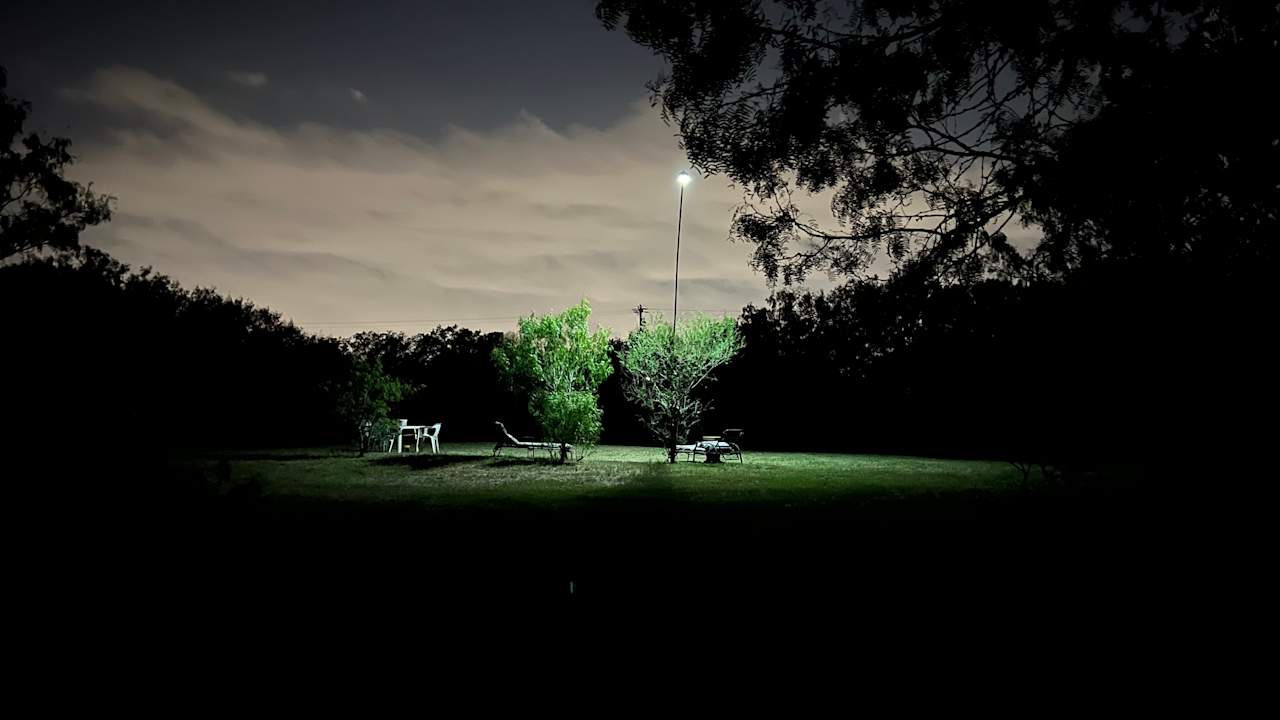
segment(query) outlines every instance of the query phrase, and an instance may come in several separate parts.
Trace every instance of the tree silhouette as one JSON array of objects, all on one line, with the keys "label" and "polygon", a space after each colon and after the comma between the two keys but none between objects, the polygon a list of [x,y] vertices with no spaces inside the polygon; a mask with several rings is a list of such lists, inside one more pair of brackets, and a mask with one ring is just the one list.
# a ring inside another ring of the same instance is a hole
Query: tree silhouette
[{"label": "tree silhouette", "polygon": [[0,374],[11,386],[7,422],[34,429],[63,426],[72,417],[76,428],[93,428],[74,440],[79,444],[88,436],[113,447],[258,447],[275,444],[329,443],[340,439],[331,397],[322,387],[349,372],[351,362],[336,340],[310,335],[268,309],[203,288],[188,290],[149,269],[134,270],[96,249],[83,246],[75,250],[28,258],[0,266],[0,306],[5,309],[6,339],[13,351],[0,354]]},{"label": "tree silhouette", "polygon": [[[1158,2],[1043,0],[1012,5],[969,0],[756,1],[651,3],[640,0],[601,0],[596,15],[610,29],[619,27],[667,60],[671,71],[650,84],[654,102],[677,128],[692,163],[703,173],[723,173],[747,191],[733,223],[733,236],[755,244],[754,264],[772,281],[790,282],[818,269],[861,278],[877,257],[888,256],[898,275],[969,279],[988,273],[1057,275],[1100,261],[1137,258],[1146,263],[1205,259],[1237,267],[1274,255],[1280,182],[1280,144],[1272,117],[1257,110],[1258,74],[1280,64],[1280,16],[1273,4],[1196,0]],[[800,211],[793,192],[829,193],[836,225],[824,227]],[[1014,249],[1004,231],[1016,222],[1035,223],[1044,236],[1030,257]]]},{"label": "tree silhouette", "polygon": [[367,362],[359,358],[354,358],[348,376],[329,385],[337,414],[349,431],[358,440],[358,449],[361,456],[395,436],[400,427],[398,421],[389,417],[391,404],[401,399],[405,390],[405,383],[387,374],[378,360]]},{"label": "tree silhouette", "polygon": [[362,332],[344,341],[343,348],[352,358],[369,363],[379,362],[389,375],[405,381],[405,395],[400,401],[389,403],[395,417],[409,418],[414,424],[442,423],[450,439],[488,440],[492,437],[494,417],[500,417],[512,428],[529,426],[527,403],[503,387],[491,357],[492,350],[501,342],[502,334],[495,332],[484,333],[455,326],[441,326],[424,333],[411,335],[395,332]]},{"label": "tree silhouette", "polygon": [[112,198],[92,192],[91,188],[66,179],[63,171],[75,160],[70,151],[70,140],[63,138],[44,139],[36,132],[24,134],[24,125],[30,112],[30,103],[10,97],[5,91],[7,78],[4,68],[0,66],[0,194],[0,256],[0,260],[42,248],[69,249],[78,246],[80,233],[87,227],[110,220]]}]

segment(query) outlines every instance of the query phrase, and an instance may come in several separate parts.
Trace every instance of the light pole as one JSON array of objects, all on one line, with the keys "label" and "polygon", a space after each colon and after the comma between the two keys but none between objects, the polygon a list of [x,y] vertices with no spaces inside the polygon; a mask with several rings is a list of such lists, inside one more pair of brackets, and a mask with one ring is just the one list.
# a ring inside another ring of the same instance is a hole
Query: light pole
[{"label": "light pole", "polygon": [[[671,353],[672,370],[674,374],[676,360],[676,339],[678,303],[678,283],[679,257],[682,221],[683,197],[685,187],[693,179],[687,171],[681,171],[677,176],[677,181],[680,187],[679,197],[674,279],[672,325]],[[669,462],[675,462],[676,448],[678,441],[678,412],[673,412],[673,422]],[[676,380],[673,374],[672,381]]]}]

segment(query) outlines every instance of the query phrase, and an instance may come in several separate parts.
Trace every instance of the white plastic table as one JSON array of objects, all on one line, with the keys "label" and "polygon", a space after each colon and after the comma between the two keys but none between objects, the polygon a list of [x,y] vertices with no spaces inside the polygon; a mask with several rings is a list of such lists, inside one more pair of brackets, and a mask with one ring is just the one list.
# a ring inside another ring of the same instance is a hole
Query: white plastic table
[{"label": "white plastic table", "polygon": [[427,430],[430,426],[422,425],[405,425],[400,428],[397,434],[395,443],[397,452],[403,452],[403,436],[406,431],[413,431],[415,440],[415,452],[419,452],[421,439],[424,437]]}]

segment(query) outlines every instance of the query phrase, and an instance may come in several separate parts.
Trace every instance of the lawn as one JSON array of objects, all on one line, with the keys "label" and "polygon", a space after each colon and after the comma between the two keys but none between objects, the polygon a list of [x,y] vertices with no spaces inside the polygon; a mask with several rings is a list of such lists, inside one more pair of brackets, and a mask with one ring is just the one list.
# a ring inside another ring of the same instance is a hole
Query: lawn
[{"label": "lawn", "polygon": [[233,483],[253,483],[266,499],[316,499],[362,503],[405,503],[430,507],[500,507],[512,504],[552,509],[622,500],[718,505],[741,504],[788,506],[822,504],[851,496],[872,497],[980,492],[996,495],[1020,490],[1020,475],[1007,463],[885,456],[813,453],[746,453],[743,463],[734,459],[718,464],[682,461],[671,466],[660,449],[623,446],[599,446],[580,461],[560,465],[547,458],[509,449],[493,458],[491,444],[447,445],[439,455],[370,453],[362,458],[347,450],[303,449],[205,455],[191,461],[213,477],[220,458],[229,461]]},{"label": "lawn", "polygon": [[191,454],[174,459],[176,471],[194,479],[208,501],[192,526],[217,549],[230,542],[273,583],[283,569],[309,568],[310,576],[361,577],[341,584],[347,589],[404,577],[446,588],[484,588],[486,593],[557,595],[573,580],[576,591],[611,597],[680,587],[685,594],[780,593],[804,584],[811,592],[915,587],[920,582],[974,583],[976,578],[1068,578],[1085,567],[1095,577],[1100,559],[1115,569],[1127,563],[1136,493],[1115,489],[1125,483],[1110,476],[1073,486],[1038,478],[1025,488],[1017,471],[1007,463],[850,454],[746,452],[744,462],[667,464],[660,449],[602,445],[581,461],[563,465],[510,450],[492,458],[492,445],[449,443],[440,455],[374,453],[360,458],[348,450],[310,449]]}]

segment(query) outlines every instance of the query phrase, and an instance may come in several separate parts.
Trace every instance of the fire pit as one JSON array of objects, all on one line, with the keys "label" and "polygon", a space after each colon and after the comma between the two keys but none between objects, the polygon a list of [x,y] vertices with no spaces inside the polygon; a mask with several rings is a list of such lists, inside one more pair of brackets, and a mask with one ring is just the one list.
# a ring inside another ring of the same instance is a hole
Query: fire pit
[{"label": "fire pit", "polygon": [[704,453],[706,463],[721,463],[721,436],[703,436],[701,441],[698,444],[703,455]]}]

